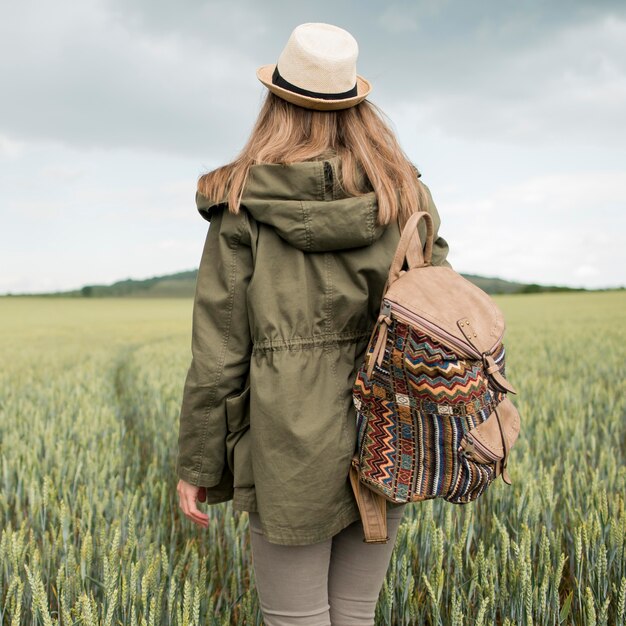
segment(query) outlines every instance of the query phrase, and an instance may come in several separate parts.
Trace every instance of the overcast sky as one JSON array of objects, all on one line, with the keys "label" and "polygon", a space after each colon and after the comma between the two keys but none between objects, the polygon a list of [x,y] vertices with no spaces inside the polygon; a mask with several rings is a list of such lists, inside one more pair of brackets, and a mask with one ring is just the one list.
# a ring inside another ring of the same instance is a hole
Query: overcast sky
[{"label": "overcast sky", "polygon": [[441,234],[450,242],[450,260],[456,270],[528,282],[594,287],[626,285],[626,2],[483,0],[376,2],[368,0],[318,0],[314,2],[171,0],[21,0],[0,5],[0,293],[51,291],[197,268],[208,223],[197,214],[194,199],[197,176],[237,155],[252,126],[265,88],[255,79],[256,66],[275,62],[293,28],[302,22],[325,21],[350,30],[359,43],[358,72],[374,83],[370,98],[390,116],[405,151],[420,169],[442,216]]}]

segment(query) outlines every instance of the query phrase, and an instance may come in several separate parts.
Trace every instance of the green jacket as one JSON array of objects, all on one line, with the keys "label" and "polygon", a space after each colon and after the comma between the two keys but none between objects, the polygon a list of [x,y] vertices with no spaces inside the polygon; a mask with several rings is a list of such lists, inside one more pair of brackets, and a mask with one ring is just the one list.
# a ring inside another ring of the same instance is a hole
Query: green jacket
[{"label": "green jacket", "polygon": [[[304,545],[327,539],[360,517],[347,476],[356,440],[356,415],[352,400],[352,386],[379,309],[382,292],[400,234],[396,222],[386,227],[376,225],[377,205],[374,193],[348,198],[337,183],[337,158],[289,165],[258,165],[251,168],[238,216],[229,212],[224,203],[212,204],[202,195],[196,196],[198,210],[210,223],[198,273],[193,313],[192,360],[185,382],[180,417],[177,475],[187,482],[207,488],[207,502],[212,504],[232,499],[234,510],[258,511],[267,540],[284,545]],[[432,263],[446,265],[447,243],[436,232]],[[439,217],[429,192],[430,210],[438,230]]]}]

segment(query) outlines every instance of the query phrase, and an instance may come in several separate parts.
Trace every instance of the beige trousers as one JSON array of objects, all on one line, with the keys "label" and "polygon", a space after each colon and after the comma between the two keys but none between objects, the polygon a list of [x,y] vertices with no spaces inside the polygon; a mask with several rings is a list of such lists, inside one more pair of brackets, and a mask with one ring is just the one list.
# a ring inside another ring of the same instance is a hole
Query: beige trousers
[{"label": "beige trousers", "polygon": [[328,540],[305,546],[286,546],[269,543],[262,534],[258,513],[249,512],[249,522],[252,556],[258,594],[265,626],[363,626],[374,625],[375,608],[387,571],[405,506],[388,509],[388,534],[390,538],[386,544],[367,544],[363,542],[363,528],[360,520],[348,526]]}]

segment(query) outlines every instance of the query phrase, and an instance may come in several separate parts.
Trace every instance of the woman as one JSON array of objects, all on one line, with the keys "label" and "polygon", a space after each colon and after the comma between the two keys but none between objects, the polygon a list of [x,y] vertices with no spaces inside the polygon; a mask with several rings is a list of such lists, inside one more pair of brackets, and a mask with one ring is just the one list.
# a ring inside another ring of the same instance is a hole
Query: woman
[{"label": "woman", "polygon": [[[196,500],[212,504],[232,499],[234,510],[248,511],[255,578],[266,625],[373,624],[375,608],[405,505],[388,505],[389,543],[366,544],[348,474],[356,439],[355,413],[352,402],[352,385],[379,308],[381,295],[402,225],[411,213],[424,208],[432,213],[437,229],[440,223],[432,198],[376,108],[366,100],[371,85],[356,73],[357,43],[347,31],[327,24],[303,24],[294,30],[276,65],[262,66],[256,74],[269,90],[250,138],[236,161],[200,177],[196,199],[199,213],[211,222],[199,269],[193,315],[192,362],[186,378],[181,413],[177,469],[180,506],[189,520],[206,527],[210,517],[198,510]],[[436,235],[433,264],[446,264],[447,243]]]}]

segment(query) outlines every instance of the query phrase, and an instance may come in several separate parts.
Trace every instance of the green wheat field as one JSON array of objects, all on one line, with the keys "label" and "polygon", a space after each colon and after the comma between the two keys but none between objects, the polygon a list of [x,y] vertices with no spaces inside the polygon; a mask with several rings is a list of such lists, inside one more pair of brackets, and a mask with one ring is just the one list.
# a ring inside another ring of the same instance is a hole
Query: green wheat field
[{"label": "green wheat field", "polygon": [[[0,297],[0,624],[5,625],[257,625],[262,623],[255,591],[247,531],[247,514],[233,513],[229,503],[207,508],[212,520],[208,531],[194,526],[179,512],[174,470],[179,409],[183,382],[190,359],[191,299],[84,299]],[[522,415],[522,432],[510,458],[511,487],[498,479],[478,501],[462,506],[436,501],[411,504],[406,512],[377,609],[377,624],[450,626],[523,625],[626,625],[626,428],[624,407],[626,292],[502,296],[497,299],[507,318],[507,374],[519,391],[514,400]]]}]

